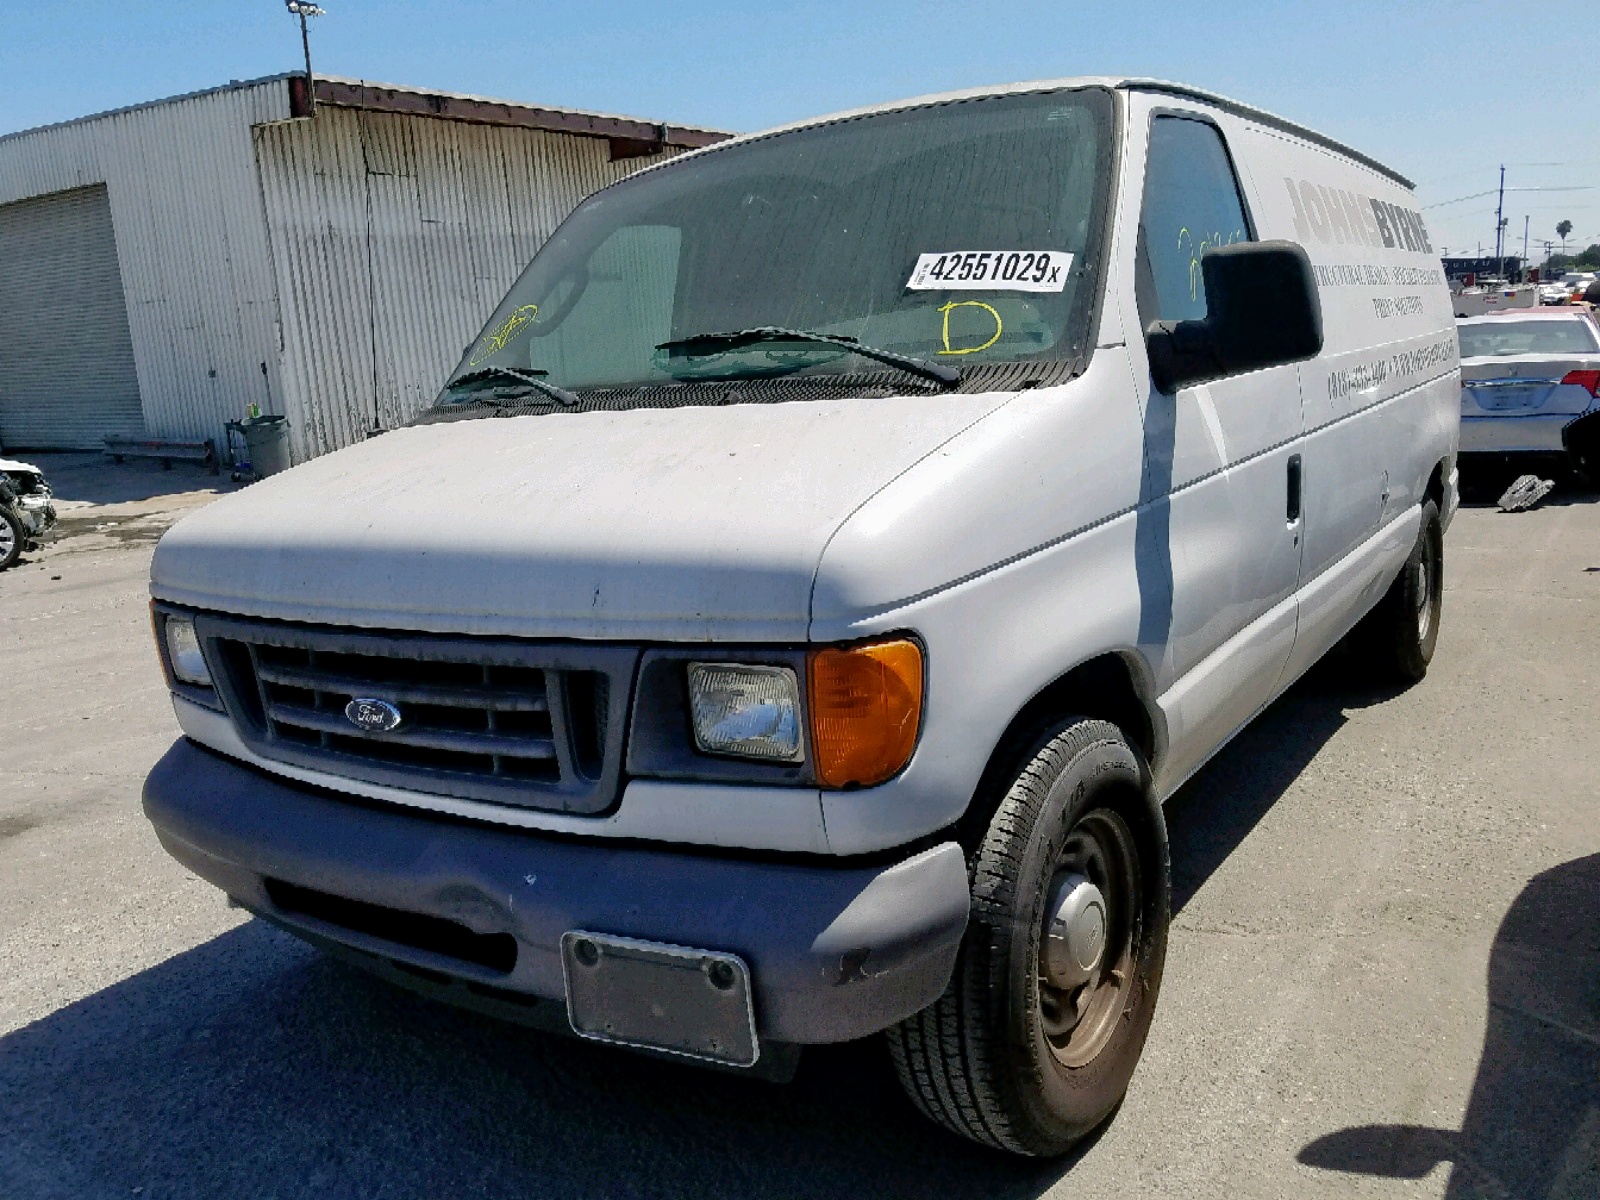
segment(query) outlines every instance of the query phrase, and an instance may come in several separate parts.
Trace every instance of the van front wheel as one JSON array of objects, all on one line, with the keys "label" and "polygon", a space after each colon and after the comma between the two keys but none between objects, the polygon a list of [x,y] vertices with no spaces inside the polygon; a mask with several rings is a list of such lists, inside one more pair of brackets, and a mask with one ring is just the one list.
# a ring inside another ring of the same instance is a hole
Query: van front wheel
[{"label": "van front wheel", "polygon": [[902,1084],[921,1112],[959,1134],[1001,1149],[1028,1155],[1059,1155],[1092,1131],[1113,1112],[1126,1091],[1153,1017],[1164,961],[1169,911],[1169,855],[1159,807],[1147,798],[1147,771],[1121,731],[1103,721],[1073,720],[1040,737],[1026,766],[1009,786],[971,863],[972,913],[952,980],[939,1001],[888,1031],[889,1048]]}]

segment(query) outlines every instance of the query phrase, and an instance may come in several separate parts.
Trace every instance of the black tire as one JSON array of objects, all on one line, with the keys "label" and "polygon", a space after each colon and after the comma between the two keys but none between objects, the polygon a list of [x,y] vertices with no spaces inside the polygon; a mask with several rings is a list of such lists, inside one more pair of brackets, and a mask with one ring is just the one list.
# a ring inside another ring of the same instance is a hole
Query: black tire
[{"label": "black tire", "polygon": [[1442,526],[1436,504],[1431,499],[1424,502],[1418,540],[1401,571],[1377,605],[1358,626],[1357,648],[1365,668],[1380,682],[1416,683],[1425,676],[1436,646],[1442,612],[1442,595],[1444,566]]},{"label": "black tire", "polygon": [[1580,476],[1586,486],[1593,489],[1600,489],[1600,416],[1590,416],[1579,421],[1576,426],[1567,429],[1565,436],[1571,470]]},{"label": "black tire", "polygon": [[0,570],[5,570],[14,564],[21,556],[29,543],[29,535],[13,512],[6,508],[0,508]]},{"label": "black tire", "polygon": [[[1148,770],[1118,728],[1101,721],[1074,719],[1041,736],[1003,797],[971,862],[972,912],[952,980],[941,999],[888,1031],[890,1053],[903,1086],[922,1113],[955,1132],[987,1145],[1024,1155],[1060,1155],[1099,1126],[1119,1105],[1140,1056],[1154,1013],[1164,963],[1169,915],[1170,864],[1160,807],[1148,798]],[[1103,894],[1104,950],[1089,982],[1069,992],[1049,981],[1041,947],[1051,899],[1087,876]],[[1086,845],[1101,847],[1099,867],[1082,853]],[[1075,1022],[1068,1009],[1081,1005]]]}]

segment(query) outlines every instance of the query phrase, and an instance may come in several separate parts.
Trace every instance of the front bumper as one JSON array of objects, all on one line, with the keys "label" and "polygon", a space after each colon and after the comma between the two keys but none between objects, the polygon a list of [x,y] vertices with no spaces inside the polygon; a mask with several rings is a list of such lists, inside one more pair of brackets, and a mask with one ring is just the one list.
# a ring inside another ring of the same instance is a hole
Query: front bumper
[{"label": "front bumper", "polygon": [[53,503],[44,499],[37,499],[31,496],[19,498],[14,508],[28,529],[30,536],[38,537],[57,524],[58,516]]},{"label": "front bumper", "polygon": [[[312,941],[340,945],[383,960],[501,992],[560,1001],[564,995],[560,942],[565,931],[581,930],[739,954],[751,970],[758,1031],[764,1041],[801,1044],[844,1041],[880,1031],[938,999],[951,975],[970,906],[963,851],[951,841],[887,866],[840,866],[742,860],[665,848],[555,838],[369,804],[277,779],[180,739],[152,770],[144,787],[144,808],[163,845],[178,861],[255,912]],[[407,938],[408,916],[447,922],[474,935],[515,939],[514,964],[485,965],[439,952],[437,938]],[[343,900],[391,914],[381,928],[398,931],[399,940],[343,924],[274,901],[309,891],[329,897],[334,914]]]}]

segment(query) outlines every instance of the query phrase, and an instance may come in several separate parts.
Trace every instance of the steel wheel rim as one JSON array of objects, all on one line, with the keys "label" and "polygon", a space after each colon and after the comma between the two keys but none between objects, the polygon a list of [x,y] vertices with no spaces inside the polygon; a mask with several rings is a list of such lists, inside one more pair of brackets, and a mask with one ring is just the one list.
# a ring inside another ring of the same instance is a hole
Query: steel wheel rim
[{"label": "steel wheel rim", "polygon": [[[1050,895],[1062,874],[1078,874],[1090,880],[1105,898],[1106,942],[1098,965],[1088,982],[1073,988],[1057,988],[1044,971],[1042,951],[1035,949],[1036,1003],[1042,1034],[1053,1056],[1063,1067],[1074,1068],[1093,1062],[1109,1041],[1130,998],[1135,981],[1135,946],[1142,905],[1142,886],[1133,834],[1126,822],[1111,810],[1101,808],[1084,815],[1068,835],[1052,873]],[[1046,911],[1036,933],[1036,942],[1042,946],[1052,913]]]},{"label": "steel wheel rim", "polygon": [[1432,593],[1433,573],[1431,563],[1431,546],[1419,557],[1416,569],[1417,619],[1419,640],[1426,641],[1431,629],[1433,616],[1432,609]]}]

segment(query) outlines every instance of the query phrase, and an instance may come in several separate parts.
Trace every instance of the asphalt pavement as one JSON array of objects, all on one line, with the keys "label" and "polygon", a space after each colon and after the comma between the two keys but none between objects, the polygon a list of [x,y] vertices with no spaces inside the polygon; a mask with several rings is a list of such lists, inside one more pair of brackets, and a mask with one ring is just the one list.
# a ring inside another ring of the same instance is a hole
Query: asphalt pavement
[{"label": "asphalt pavement", "polygon": [[151,546],[164,521],[209,497],[210,479],[130,475],[74,509],[75,533],[0,580],[0,1197],[754,1197],[1321,1196],[1600,1197],[1600,498],[1561,492],[1529,514],[1465,508],[1449,534],[1443,632],[1429,678],[1407,692],[1373,692],[1350,663],[1326,663],[1282,698],[1171,802],[1176,916],[1155,1028],[1125,1104],[1093,1143],[1065,1162],[1022,1162],[960,1142],[919,1119],[901,1098],[878,1041],[807,1051],[795,1082],[781,1086],[632,1056],[458,1012],[391,989],[238,912],[164,856],[138,808],[141,777],[178,734],[150,645],[145,586]]}]

